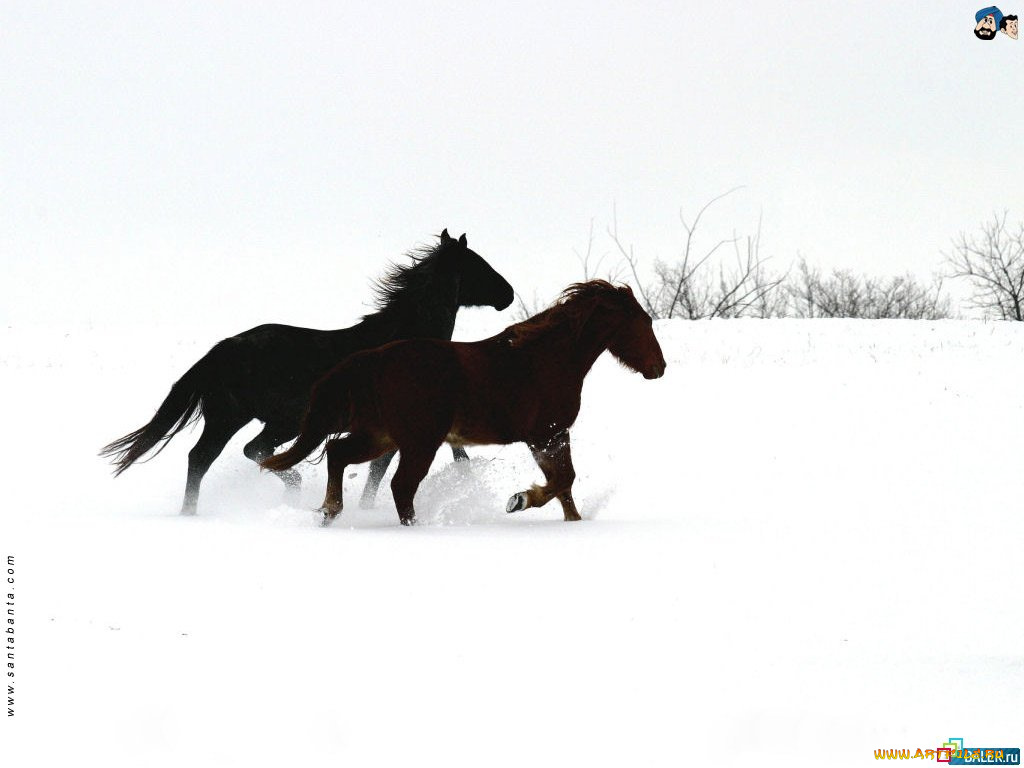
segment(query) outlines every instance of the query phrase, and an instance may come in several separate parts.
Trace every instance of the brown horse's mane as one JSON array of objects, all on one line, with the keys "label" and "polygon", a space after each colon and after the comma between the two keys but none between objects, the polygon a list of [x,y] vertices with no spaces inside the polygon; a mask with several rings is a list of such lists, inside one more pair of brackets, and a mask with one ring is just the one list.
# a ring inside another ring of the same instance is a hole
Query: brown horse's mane
[{"label": "brown horse's mane", "polygon": [[623,306],[626,297],[633,301],[633,291],[626,285],[616,286],[604,280],[593,280],[571,284],[550,307],[524,321],[506,328],[502,335],[507,339],[510,346],[519,347],[557,328],[569,327],[572,338],[578,338],[584,324],[596,308],[602,304]]}]

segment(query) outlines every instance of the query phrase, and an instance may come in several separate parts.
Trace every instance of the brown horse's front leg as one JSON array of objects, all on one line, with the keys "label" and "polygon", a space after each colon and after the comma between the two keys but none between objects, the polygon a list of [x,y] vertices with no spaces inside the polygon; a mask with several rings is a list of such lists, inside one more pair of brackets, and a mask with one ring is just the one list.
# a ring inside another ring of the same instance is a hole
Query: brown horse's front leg
[{"label": "brown horse's front leg", "polygon": [[558,499],[562,506],[565,521],[580,521],[582,519],[577,509],[572,495],[571,490],[567,490],[562,493],[558,494]]},{"label": "brown horse's front leg", "polygon": [[543,486],[533,485],[529,490],[515,494],[509,499],[505,510],[510,513],[533,507],[542,506],[557,496],[562,506],[565,521],[577,521],[581,519],[571,495],[571,488],[575,478],[571,457],[569,434],[566,430],[543,446],[529,444],[534,457],[545,476],[547,483]]}]

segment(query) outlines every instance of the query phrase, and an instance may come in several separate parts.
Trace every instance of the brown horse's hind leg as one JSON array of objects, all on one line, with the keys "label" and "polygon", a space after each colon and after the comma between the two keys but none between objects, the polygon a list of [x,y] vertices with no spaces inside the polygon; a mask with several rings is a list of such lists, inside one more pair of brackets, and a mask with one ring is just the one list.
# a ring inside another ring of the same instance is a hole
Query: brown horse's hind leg
[{"label": "brown horse's hind leg", "polygon": [[575,479],[575,474],[571,458],[569,435],[567,431],[560,434],[543,446],[529,444],[535,460],[545,476],[547,483],[543,486],[534,485],[529,490],[515,494],[508,501],[506,511],[510,513],[533,507],[543,506],[556,496],[562,505],[565,521],[577,521],[581,519],[571,494],[571,487]]},{"label": "brown horse's hind leg", "polygon": [[328,526],[343,509],[343,481],[345,468],[350,464],[361,463],[376,458],[384,452],[385,448],[365,433],[353,433],[343,438],[328,440],[326,450],[328,469],[328,481],[325,499],[320,511],[324,514],[323,524]]},{"label": "brown horse's hind leg", "polygon": [[[248,458],[258,464],[273,454],[277,446],[295,437],[295,429],[292,425],[282,426],[268,422],[262,431],[243,448],[243,454]],[[297,500],[301,485],[301,474],[294,469],[273,472],[284,483],[288,497]]]}]

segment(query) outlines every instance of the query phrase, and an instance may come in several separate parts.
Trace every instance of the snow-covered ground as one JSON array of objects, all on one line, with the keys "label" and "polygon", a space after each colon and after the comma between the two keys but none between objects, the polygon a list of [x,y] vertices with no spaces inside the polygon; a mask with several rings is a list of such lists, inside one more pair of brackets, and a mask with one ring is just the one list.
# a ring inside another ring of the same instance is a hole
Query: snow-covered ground
[{"label": "snow-covered ground", "polygon": [[[784,321],[658,322],[669,371],[662,380],[646,381],[603,357],[590,376],[573,436],[581,524],[564,524],[557,504],[511,516],[503,512],[506,498],[541,477],[524,446],[476,447],[469,465],[454,465],[444,449],[416,499],[423,526],[400,528],[386,483],[375,511],[357,509],[366,467],[346,487],[347,509],[333,529],[318,529],[310,512],[323,498],[324,467],[307,465],[300,509],[283,504],[281,486],[240,455],[258,424],[238,434],[207,477],[198,518],[177,517],[192,432],[179,435],[162,455],[114,480],[96,450],[147,420],[174,380],[219,337],[240,329],[2,329],[4,507],[1,554],[15,556],[16,715],[0,724],[0,763],[6,766],[505,765],[870,765],[876,748],[933,748],[952,736],[980,746],[1024,746],[1024,570],[1021,566],[1024,327],[996,322]],[[479,338],[509,321],[479,310],[460,319],[460,338]]]}]

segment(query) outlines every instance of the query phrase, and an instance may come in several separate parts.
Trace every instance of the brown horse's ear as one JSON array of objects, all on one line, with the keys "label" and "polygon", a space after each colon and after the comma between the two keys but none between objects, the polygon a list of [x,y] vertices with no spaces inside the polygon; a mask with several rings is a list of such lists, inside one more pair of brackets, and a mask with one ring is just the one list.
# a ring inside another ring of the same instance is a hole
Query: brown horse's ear
[{"label": "brown horse's ear", "polygon": [[467,245],[467,238],[465,233],[463,233],[459,238],[459,243],[464,247],[468,246]]},{"label": "brown horse's ear", "polygon": [[440,239],[442,243],[446,243],[451,240],[448,232],[446,228],[441,233]]}]

